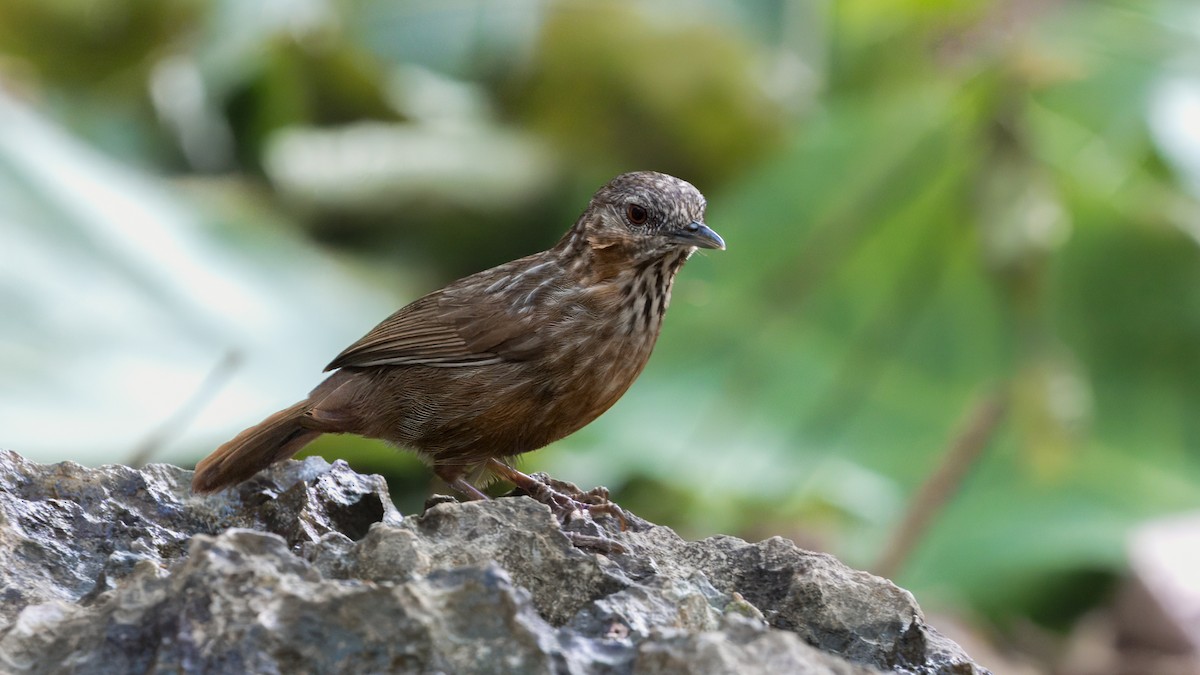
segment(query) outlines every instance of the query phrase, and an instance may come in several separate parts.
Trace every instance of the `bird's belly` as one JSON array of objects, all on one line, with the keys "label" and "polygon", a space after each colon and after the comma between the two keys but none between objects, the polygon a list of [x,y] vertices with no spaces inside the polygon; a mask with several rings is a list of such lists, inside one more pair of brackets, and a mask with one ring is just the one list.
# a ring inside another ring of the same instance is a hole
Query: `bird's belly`
[{"label": "bird's belly", "polygon": [[458,369],[441,369],[432,375],[444,380],[438,388],[423,387],[428,394],[405,402],[386,426],[386,439],[417,449],[437,463],[474,464],[495,457],[506,457],[538,449],[577,431],[607,410],[625,393],[643,369],[651,347],[613,339],[602,350],[586,353],[565,349],[554,358]]}]

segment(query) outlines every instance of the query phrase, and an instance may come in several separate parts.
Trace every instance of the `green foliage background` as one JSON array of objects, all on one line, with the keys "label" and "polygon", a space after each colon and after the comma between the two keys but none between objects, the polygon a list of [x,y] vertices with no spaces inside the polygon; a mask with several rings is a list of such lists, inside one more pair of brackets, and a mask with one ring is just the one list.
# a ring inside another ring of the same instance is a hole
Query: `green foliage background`
[{"label": "green foliage background", "polygon": [[[699,257],[684,270],[656,356],[635,389],[598,423],[530,459],[528,465],[586,485],[607,484],[622,504],[687,534],[786,535],[867,566],[878,557],[917,487],[936,469],[955,429],[978,399],[996,393],[1010,413],[896,579],[928,603],[951,602],[1003,623],[1024,615],[1057,625],[1099,601],[1123,566],[1124,535],[1143,519],[1200,506],[1200,265],[1195,177],[1154,122],[1168,82],[1199,84],[1200,16],[1184,2],[893,2],[885,9],[867,0],[668,3],[487,2],[104,0],[86,3],[16,0],[0,5],[0,81],[10,94],[121,162],[147,172],[210,219],[217,204],[230,246],[252,248],[237,224],[266,218],[286,223],[365,270],[404,302],[456,276],[545,247],[567,227],[594,188],[620,171],[651,168],[689,178],[710,197],[709,223],[726,238],[730,250]],[[394,173],[321,161],[319,137],[368,123],[385,138],[451,139],[471,160],[450,165],[446,154],[416,155]],[[417,508],[430,487],[419,462],[366,441],[328,438],[315,449],[388,475],[407,509]],[[193,73],[204,95],[191,108],[154,90],[174,72]],[[287,163],[284,137],[318,160]]]}]

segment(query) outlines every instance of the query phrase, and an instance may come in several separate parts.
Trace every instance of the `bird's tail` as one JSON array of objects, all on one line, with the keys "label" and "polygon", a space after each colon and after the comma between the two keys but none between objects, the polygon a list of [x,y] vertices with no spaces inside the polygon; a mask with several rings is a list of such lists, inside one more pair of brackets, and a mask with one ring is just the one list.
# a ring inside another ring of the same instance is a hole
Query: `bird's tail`
[{"label": "bird's tail", "polygon": [[321,435],[320,431],[305,428],[300,422],[310,403],[303,401],[271,415],[260,423],[245,430],[221,446],[197,465],[192,483],[193,492],[208,493],[242,482],[266,467],[290,457]]}]

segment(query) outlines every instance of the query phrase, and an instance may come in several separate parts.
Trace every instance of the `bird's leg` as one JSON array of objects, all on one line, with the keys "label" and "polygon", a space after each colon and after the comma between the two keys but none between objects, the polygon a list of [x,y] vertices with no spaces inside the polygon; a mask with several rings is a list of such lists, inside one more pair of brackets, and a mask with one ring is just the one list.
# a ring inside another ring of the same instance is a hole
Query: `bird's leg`
[{"label": "bird's leg", "polygon": [[[585,511],[592,515],[608,515],[618,519],[622,532],[628,526],[624,512],[615,504],[608,500],[607,491],[602,489],[576,495],[569,495],[556,489],[546,482],[522,472],[492,457],[488,462],[488,468],[495,474],[512,483],[536,500],[549,506],[562,523],[569,519],[571,514],[576,510]],[[597,499],[596,503],[581,500],[576,496]]]},{"label": "bird's leg", "polygon": [[447,486],[456,491],[470,501],[488,501],[490,497],[465,479],[466,468],[458,465],[434,465],[434,472]]},{"label": "bird's leg", "polygon": [[448,482],[449,487],[457,491],[472,501],[481,500],[490,500],[489,496],[470,483],[460,476]]}]

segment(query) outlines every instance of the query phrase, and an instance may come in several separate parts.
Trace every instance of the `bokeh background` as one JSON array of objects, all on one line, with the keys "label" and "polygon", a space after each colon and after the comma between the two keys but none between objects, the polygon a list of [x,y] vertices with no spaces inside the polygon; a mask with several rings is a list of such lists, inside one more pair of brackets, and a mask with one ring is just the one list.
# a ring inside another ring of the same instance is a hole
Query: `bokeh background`
[{"label": "bokeh background", "polygon": [[[235,432],[304,394],[331,357],[400,305],[459,276],[550,246],[573,221],[594,189],[621,171],[655,168],[690,180],[709,196],[709,220],[730,249],[698,256],[683,270],[656,354],[634,389],[596,424],[528,458],[524,466],[587,486],[606,484],[620,503],[691,538],[726,532],[753,539],[779,534],[897,579],[996,672],[1167,672],[1130,669],[1120,601],[1137,570],[1139,528],[1200,506],[1200,5],[1184,1],[940,0],[580,1],[558,0],[7,0],[0,4],[0,444],[42,461],[193,463]],[[324,438],[312,450],[387,476],[406,513],[438,487],[413,457],[361,439]]]}]

